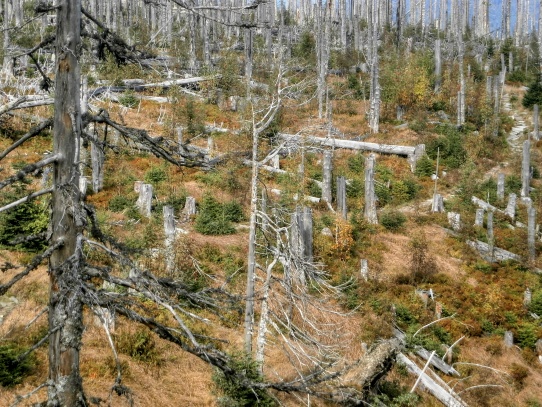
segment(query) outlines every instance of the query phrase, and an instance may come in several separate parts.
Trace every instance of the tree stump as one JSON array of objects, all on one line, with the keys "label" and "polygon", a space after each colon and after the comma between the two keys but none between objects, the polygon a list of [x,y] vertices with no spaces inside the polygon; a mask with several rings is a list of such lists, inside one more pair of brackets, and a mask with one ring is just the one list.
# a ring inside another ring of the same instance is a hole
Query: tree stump
[{"label": "tree stump", "polygon": [[153,187],[151,184],[147,184],[143,183],[140,188],[139,195],[136,205],[143,216],[147,217],[151,217],[152,200],[153,194]]},{"label": "tree stump", "polygon": [[477,208],[479,209],[476,209],[475,221],[474,226],[481,227],[483,227],[484,216],[485,210],[481,208]]},{"label": "tree stump", "polygon": [[326,202],[331,203],[332,199],[332,151],[328,150],[325,150],[323,156],[323,171],[322,194],[322,200]]},{"label": "tree stump", "polygon": [[513,193],[511,193],[508,198],[508,202],[507,206],[505,210],[505,215],[506,215],[511,218],[512,222],[515,218],[516,204],[517,199],[517,195]]},{"label": "tree stump", "polygon": [[189,220],[194,216],[195,216],[197,211],[196,208],[196,202],[195,198],[191,196],[187,196],[186,199],[184,208],[182,212],[183,216],[183,220]]},{"label": "tree stump", "polygon": [[505,176],[503,173],[499,173],[498,175],[497,182],[497,199],[502,200],[504,199],[505,183]]}]

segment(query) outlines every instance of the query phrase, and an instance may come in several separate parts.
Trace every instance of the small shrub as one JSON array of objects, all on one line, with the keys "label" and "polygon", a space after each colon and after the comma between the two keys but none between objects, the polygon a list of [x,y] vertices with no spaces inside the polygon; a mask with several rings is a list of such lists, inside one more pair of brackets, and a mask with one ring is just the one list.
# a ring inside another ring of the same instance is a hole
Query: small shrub
[{"label": "small shrub", "polygon": [[135,360],[154,365],[159,365],[161,361],[160,362],[159,354],[156,348],[156,344],[151,332],[145,329],[138,329],[135,333],[127,332],[123,332],[115,336],[115,343],[118,351],[129,356]]},{"label": "small shrub", "polygon": [[534,349],[536,342],[538,338],[537,331],[537,326],[531,323],[523,323],[518,327],[516,336],[518,345],[523,348],[529,348]]},{"label": "small shrub", "polygon": [[542,316],[542,290],[537,290],[532,296],[531,302],[529,306],[529,310],[534,313],[540,316]]},{"label": "small shrub", "polygon": [[108,203],[108,209],[112,211],[113,212],[121,212],[126,209],[133,205],[133,202],[125,196],[123,195],[118,195],[111,198],[111,199]]},{"label": "small shrub", "polygon": [[119,103],[124,106],[129,108],[133,108],[137,106],[139,103],[139,99],[135,96],[133,92],[129,91],[127,91],[122,94],[118,99]]},{"label": "small shrub", "polygon": [[380,218],[380,222],[387,230],[392,231],[396,231],[400,230],[403,226],[407,219],[405,215],[399,211],[393,210],[383,212]]},{"label": "small shrub", "polygon": [[511,366],[510,371],[510,375],[512,378],[516,386],[521,389],[524,385],[524,383],[525,379],[529,376],[529,372],[527,368],[523,366],[516,363],[512,363]]},{"label": "small shrub", "polygon": [[213,376],[213,380],[216,389],[221,396],[218,400],[218,405],[224,407],[243,407],[254,406],[271,407],[276,405],[275,400],[263,389],[248,389],[241,379],[244,376],[249,380],[254,382],[263,381],[263,378],[259,372],[258,364],[249,357],[240,353],[231,355],[230,366],[236,372],[242,372],[242,375],[225,375],[221,370],[216,370]]},{"label": "small shrub", "polygon": [[0,385],[4,387],[10,387],[22,383],[23,379],[30,374],[36,363],[34,356],[32,354],[21,360],[19,360],[19,356],[26,350],[20,348],[12,343],[0,346]]},{"label": "small shrub", "polygon": [[152,167],[152,168],[148,170],[145,174],[144,178],[145,182],[151,184],[156,185],[163,181],[167,180],[167,175],[164,169],[160,167]]},{"label": "small shrub", "polygon": [[410,272],[414,283],[431,282],[437,272],[437,266],[434,259],[428,252],[428,242],[424,234],[420,235],[414,236],[410,242],[411,256],[409,263]]},{"label": "small shrub", "polygon": [[243,215],[241,205],[234,201],[224,204],[220,203],[210,196],[206,196],[200,205],[198,214],[196,218],[195,229],[202,234],[211,235],[220,235],[231,234],[236,231],[231,222],[237,222],[242,220]]},{"label": "small shrub", "polygon": [[431,176],[435,171],[435,167],[436,169],[435,163],[426,155],[425,155],[416,163],[416,167],[415,174],[419,177],[426,177]]}]

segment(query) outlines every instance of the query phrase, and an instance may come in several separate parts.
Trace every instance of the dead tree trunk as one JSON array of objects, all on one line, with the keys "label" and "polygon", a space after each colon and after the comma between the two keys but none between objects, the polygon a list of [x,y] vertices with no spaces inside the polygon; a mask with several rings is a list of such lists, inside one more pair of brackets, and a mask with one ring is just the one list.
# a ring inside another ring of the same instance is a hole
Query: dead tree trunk
[{"label": "dead tree trunk", "polygon": [[176,232],[174,214],[174,208],[170,206],[163,206],[163,215],[165,238],[165,249],[166,271],[171,274],[174,270],[174,264],[175,256],[174,252],[175,232]]},{"label": "dead tree trunk", "polygon": [[435,81],[434,90],[437,94],[440,90],[442,78],[441,79],[442,74],[441,51],[441,40],[436,38],[435,43],[435,49],[434,53],[435,57]]},{"label": "dead tree trunk", "polygon": [[329,150],[325,150],[323,156],[323,172],[322,195],[322,200],[331,203],[332,199],[332,151]]},{"label": "dead tree trunk", "polygon": [[535,244],[536,226],[536,210],[532,204],[528,209],[528,227],[527,225],[528,231],[528,259],[530,262],[534,262],[536,258]]},{"label": "dead tree trunk", "polygon": [[500,173],[498,174],[497,185],[497,199],[502,200],[504,199],[505,185],[505,177],[504,173]]},{"label": "dead tree trunk", "polygon": [[489,250],[489,255],[492,261],[493,261],[494,257],[494,240],[493,219],[493,211],[488,211],[487,218],[487,235]]},{"label": "dead tree trunk", "polygon": [[370,28],[371,26],[370,42],[369,47],[371,70],[370,102],[369,125],[372,133],[377,133],[379,130],[380,102],[379,64],[378,48],[379,26],[378,15],[379,17],[378,8],[378,0],[372,0],[371,21]]},{"label": "dead tree trunk", "polygon": [[375,158],[374,154],[370,154],[365,161],[365,199],[364,216],[367,221],[372,224],[377,224],[378,222],[376,210],[376,199],[374,182],[375,164]]},{"label": "dead tree trunk", "polygon": [[142,184],[140,187],[139,196],[136,205],[138,207],[141,214],[146,217],[151,217],[151,209],[153,193],[153,186],[150,184]]},{"label": "dead tree trunk", "polygon": [[538,104],[535,104],[533,110],[533,128],[534,126],[533,135],[533,139],[536,141],[540,140],[539,125],[539,108]]},{"label": "dead tree trunk", "polygon": [[530,140],[525,140],[523,144],[522,159],[521,178],[522,182],[521,195],[522,198],[528,198],[530,195],[530,181],[531,177],[530,156]]},{"label": "dead tree trunk", "polygon": [[53,134],[53,151],[61,157],[54,165],[52,208],[52,217],[51,222],[53,226],[51,243],[63,245],[51,255],[49,263],[50,288],[49,313],[49,330],[55,330],[49,338],[49,368],[48,405],[73,407],[87,405],[83,389],[79,366],[79,353],[83,328],[83,309],[80,291],[84,283],[82,276],[82,265],[81,234],[83,226],[79,192],[79,170],[75,160],[80,150],[77,144],[81,134],[80,95],[80,71],[78,59],[81,51],[81,0],[62,0],[57,3],[55,103]]},{"label": "dead tree trunk", "polygon": [[104,168],[105,156],[103,146],[101,142],[97,139],[91,143],[91,152],[92,174],[92,185],[94,193],[100,192],[103,188]]},{"label": "dead tree trunk", "polygon": [[337,201],[336,199],[337,205],[337,212],[341,215],[343,219],[347,219],[347,215],[346,192],[346,181],[344,176],[338,176],[337,179]]}]

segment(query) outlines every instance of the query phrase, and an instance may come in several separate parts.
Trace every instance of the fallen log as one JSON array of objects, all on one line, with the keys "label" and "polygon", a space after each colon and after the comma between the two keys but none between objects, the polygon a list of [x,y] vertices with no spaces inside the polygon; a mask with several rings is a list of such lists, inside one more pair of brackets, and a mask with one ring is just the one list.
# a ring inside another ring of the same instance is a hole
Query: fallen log
[{"label": "fallen log", "polygon": [[301,142],[317,144],[337,148],[341,148],[366,151],[374,152],[382,154],[405,156],[407,157],[412,171],[415,171],[417,161],[425,154],[425,144],[420,144],[416,146],[409,146],[391,145],[367,142],[340,139],[334,138],[310,136],[302,137],[302,136],[283,133],[279,133],[278,135],[282,140],[299,143]]},{"label": "fallen log", "polygon": [[[442,360],[439,356],[435,355],[431,356],[432,353],[420,346],[416,346],[414,350],[416,354],[423,359],[427,361],[431,357],[431,364],[435,368],[448,375],[455,376],[460,376],[460,373],[451,366]],[[394,328],[394,336],[400,340],[404,344],[406,344],[406,336],[403,332],[396,328]]]},{"label": "fallen log", "polygon": [[443,387],[425,373],[418,366],[402,353],[397,353],[397,362],[404,364],[409,372],[420,377],[420,381],[423,387],[443,404],[448,407],[467,407],[467,405],[452,389]]},{"label": "fallen log", "polygon": [[493,249],[493,255],[491,252],[490,245],[486,243],[478,240],[474,241],[469,240],[466,243],[473,248],[478,251],[482,258],[487,261],[490,262],[515,261],[520,261],[522,260],[521,256],[503,249],[495,247]]},{"label": "fallen log", "polygon": [[[386,375],[393,366],[397,355],[401,347],[401,343],[397,338],[393,338],[378,343],[369,349],[366,353],[341,379],[341,383],[340,388],[344,388],[353,387],[361,389],[361,393],[367,395],[370,390],[375,386],[379,379]],[[333,400],[340,403],[348,402],[348,400],[342,400],[338,397]]]}]

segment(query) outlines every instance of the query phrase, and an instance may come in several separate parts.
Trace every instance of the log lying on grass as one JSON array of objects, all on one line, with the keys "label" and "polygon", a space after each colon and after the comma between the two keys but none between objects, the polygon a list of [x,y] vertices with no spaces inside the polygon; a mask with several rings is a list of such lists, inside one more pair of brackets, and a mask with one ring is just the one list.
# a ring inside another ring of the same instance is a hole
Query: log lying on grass
[{"label": "log lying on grass", "polygon": [[279,137],[283,140],[287,141],[298,142],[305,141],[305,143],[310,143],[333,147],[374,152],[382,154],[405,156],[407,157],[412,171],[415,170],[417,161],[425,154],[425,144],[420,144],[416,146],[409,146],[391,145],[375,143],[357,141],[340,139],[323,137],[309,136],[304,137],[297,135],[279,133]]},{"label": "log lying on grass", "polygon": [[[460,376],[459,372],[450,365],[445,362],[439,357],[436,355],[431,356],[431,352],[420,346],[415,346],[415,352],[418,356],[427,361],[431,358],[430,364],[442,372],[448,375],[455,376]],[[398,329],[394,327],[394,333],[395,337],[399,339],[403,344],[406,344],[406,337],[405,333]]]},{"label": "log lying on grass", "polygon": [[[393,338],[378,343],[367,351],[367,352],[348,373],[343,376],[341,380],[341,387],[354,386],[361,389],[363,393],[367,394],[375,386],[379,379],[386,375],[393,366],[396,356],[400,350],[401,344],[398,339]],[[342,402],[346,402],[349,400],[341,400],[338,398],[333,401]]]},{"label": "log lying on grass", "polygon": [[493,246],[493,254],[491,253],[491,249],[490,245],[484,242],[480,241],[469,241],[465,242],[473,248],[478,251],[482,258],[489,262],[499,262],[511,260],[514,261],[520,261],[522,260],[521,256],[511,252]]},{"label": "log lying on grass", "polygon": [[446,384],[443,382],[440,384],[425,373],[418,366],[402,353],[398,353],[397,358],[397,362],[404,364],[409,372],[418,376],[422,379],[420,382],[425,389],[447,407],[467,407],[467,404],[460,399],[458,395],[449,388],[445,388]]}]

